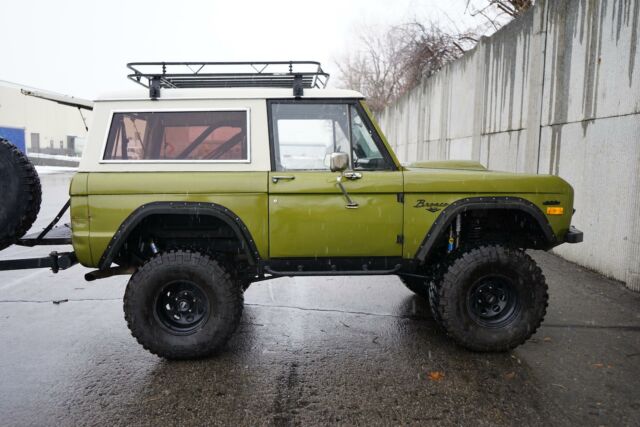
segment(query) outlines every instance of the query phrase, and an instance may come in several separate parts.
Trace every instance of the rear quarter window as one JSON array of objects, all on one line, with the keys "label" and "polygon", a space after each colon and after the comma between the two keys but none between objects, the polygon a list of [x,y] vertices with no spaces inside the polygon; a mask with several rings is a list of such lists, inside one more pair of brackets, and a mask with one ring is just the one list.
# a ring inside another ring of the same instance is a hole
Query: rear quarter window
[{"label": "rear quarter window", "polygon": [[249,117],[248,110],[218,110],[216,111],[181,111],[113,112],[103,157],[104,161],[171,161],[249,162]]}]

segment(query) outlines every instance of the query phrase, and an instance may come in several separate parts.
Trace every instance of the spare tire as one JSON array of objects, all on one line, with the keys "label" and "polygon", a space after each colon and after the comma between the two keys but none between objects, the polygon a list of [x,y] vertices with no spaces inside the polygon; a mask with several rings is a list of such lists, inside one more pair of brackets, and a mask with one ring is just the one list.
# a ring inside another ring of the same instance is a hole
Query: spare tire
[{"label": "spare tire", "polygon": [[28,231],[35,221],[40,208],[41,200],[41,187],[39,178],[34,167],[27,157],[15,146],[5,139],[0,138],[0,251],[14,243]]}]

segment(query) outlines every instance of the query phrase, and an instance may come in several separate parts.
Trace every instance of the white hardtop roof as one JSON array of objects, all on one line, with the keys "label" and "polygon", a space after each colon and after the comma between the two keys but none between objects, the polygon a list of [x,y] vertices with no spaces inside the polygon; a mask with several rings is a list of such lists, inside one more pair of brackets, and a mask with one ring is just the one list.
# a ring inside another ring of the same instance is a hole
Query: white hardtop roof
[{"label": "white hardtop roof", "polygon": [[[192,89],[170,89],[162,88],[159,100],[169,100],[173,99],[177,100],[192,99],[271,99],[294,98],[292,88],[214,88]],[[342,89],[304,89],[304,94],[300,99],[319,98],[352,98],[361,99],[365,97],[357,91]],[[149,91],[144,89],[133,90],[110,93],[100,96],[95,102],[138,100],[151,100],[149,96]]]}]

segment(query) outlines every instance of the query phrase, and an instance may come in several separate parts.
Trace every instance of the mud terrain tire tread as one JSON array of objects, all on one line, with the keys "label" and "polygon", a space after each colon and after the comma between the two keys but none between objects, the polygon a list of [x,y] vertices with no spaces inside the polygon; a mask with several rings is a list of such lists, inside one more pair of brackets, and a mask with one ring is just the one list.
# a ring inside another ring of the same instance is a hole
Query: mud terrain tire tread
[{"label": "mud terrain tire tread", "polygon": [[432,316],[438,326],[442,329],[444,328],[441,316],[437,308],[439,303],[439,290],[441,286],[444,275],[450,266],[452,261],[450,259],[448,263],[441,263],[434,267],[434,273],[432,279],[428,283],[428,298],[427,298]]},{"label": "mud terrain tire tread", "polygon": [[35,221],[40,209],[42,193],[40,181],[35,168],[26,156],[15,146],[5,139],[0,138],[0,192],[2,199],[0,206],[0,250],[13,244],[29,230]]},{"label": "mud terrain tire tread", "polygon": [[[203,358],[217,353],[227,342],[240,324],[243,308],[243,293],[240,285],[234,282],[218,262],[198,252],[180,250],[156,254],[132,275],[126,288],[123,304],[126,322],[133,336],[145,349],[158,356],[174,360]],[[185,336],[173,334],[161,325],[154,314],[156,297],[164,283],[172,277],[178,280],[185,275],[198,278],[199,284],[207,294],[210,304],[208,320],[192,334]]]},{"label": "mud terrain tire tread", "polygon": [[[482,352],[498,352],[507,351],[521,345],[534,334],[544,319],[548,303],[548,288],[541,270],[532,258],[522,250],[495,245],[478,247],[462,253],[452,262],[438,285],[433,287],[436,297],[433,302],[432,309],[439,318],[441,325],[458,344],[470,350]],[[467,308],[467,291],[474,281],[474,275],[483,268],[490,268],[519,276],[516,285],[522,305],[516,319],[508,325],[497,329],[486,328],[479,325],[470,318]]]}]

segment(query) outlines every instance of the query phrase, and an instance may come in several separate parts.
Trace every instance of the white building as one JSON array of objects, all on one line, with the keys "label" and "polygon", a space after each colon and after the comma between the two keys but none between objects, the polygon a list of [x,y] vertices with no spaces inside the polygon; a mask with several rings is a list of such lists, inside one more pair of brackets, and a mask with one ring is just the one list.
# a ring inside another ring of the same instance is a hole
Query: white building
[{"label": "white building", "polygon": [[32,96],[24,95],[25,91],[60,100],[91,106],[92,102],[85,100],[62,95],[18,84],[0,80],[0,136],[9,140],[35,160],[40,159],[58,160],[69,157],[73,158],[80,156],[91,120],[91,111],[58,103]]}]

